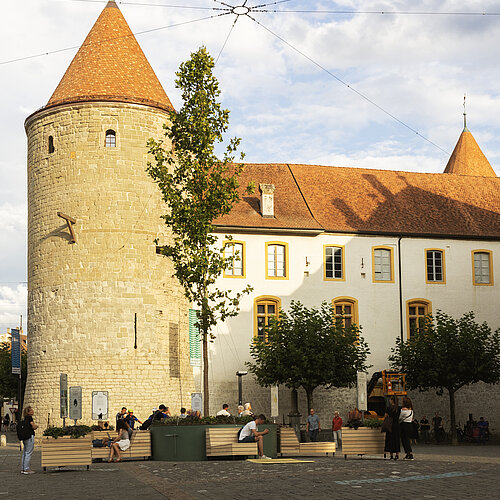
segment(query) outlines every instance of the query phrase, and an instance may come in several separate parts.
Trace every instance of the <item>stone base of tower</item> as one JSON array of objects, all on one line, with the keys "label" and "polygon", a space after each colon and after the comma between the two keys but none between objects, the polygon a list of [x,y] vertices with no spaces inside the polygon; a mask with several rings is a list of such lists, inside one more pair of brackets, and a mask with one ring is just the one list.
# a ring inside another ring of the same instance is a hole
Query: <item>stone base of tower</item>
[{"label": "stone base of tower", "polygon": [[[78,424],[92,425],[98,422],[92,418],[92,391],[107,391],[109,396],[108,403],[108,419],[111,425],[115,426],[115,417],[122,407],[131,408],[142,422],[161,404],[168,406],[173,414],[178,414],[182,406],[189,408],[193,389],[192,369],[188,366],[179,373],[179,377],[170,377],[167,363],[153,355],[139,355],[137,356],[103,357],[90,360],[76,359],[58,360],[40,363],[36,371],[36,376],[28,377],[24,406],[31,405],[34,409],[36,422],[42,431],[49,426],[61,426],[63,421],[60,415],[60,373],[68,373],[68,387],[77,386],[82,387],[82,417]],[[74,423],[67,418],[66,425]]]}]

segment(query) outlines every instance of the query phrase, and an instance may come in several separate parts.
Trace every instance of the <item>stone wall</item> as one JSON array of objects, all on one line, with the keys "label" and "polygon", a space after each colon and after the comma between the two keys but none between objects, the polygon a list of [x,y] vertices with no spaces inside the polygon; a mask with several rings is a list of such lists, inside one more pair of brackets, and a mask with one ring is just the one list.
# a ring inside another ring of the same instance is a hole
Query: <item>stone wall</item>
[{"label": "stone wall", "polygon": [[[482,416],[489,421],[490,429],[493,433],[500,433],[500,384],[490,385],[482,383],[478,383],[461,389],[456,393],[456,421],[463,426],[470,412],[475,420]],[[342,418],[346,420],[348,412],[357,405],[356,390],[347,388],[326,390],[321,388],[314,391],[314,407],[317,413],[323,421],[323,426],[330,425],[334,411],[339,411]],[[416,391],[410,391],[409,396],[414,404],[415,414],[419,421],[425,414],[430,421],[436,410],[442,416],[446,430],[449,431],[449,401],[447,393],[442,396],[437,396],[435,391],[420,392]],[[258,386],[252,379],[250,374],[243,378],[243,402],[251,402],[254,413],[263,413],[270,417],[270,389]],[[211,413],[214,414],[221,408],[223,403],[229,403],[231,413],[236,412],[238,394],[236,375],[234,381],[215,385],[211,394]],[[279,413],[278,422],[288,422],[288,415],[291,410],[290,399],[290,390],[280,385],[279,392]],[[299,389],[299,409],[304,423],[307,416],[307,403],[305,391]]]},{"label": "stone wall", "polygon": [[[187,302],[179,285],[172,277],[173,267],[169,259],[156,253],[155,237],[165,242],[169,235],[160,216],[166,210],[158,188],[145,171],[148,158],[146,142],[150,137],[163,138],[162,126],[168,118],[164,111],[145,106],[116,103],[80,103],[41,110],[27,119],[28,151],[28,339],[29,345],[28,376],[25,404],[32,404],[43,428],[49,422],[59,426],[59,374],[68,373],[68,386],[81,386],[83,391],[83,422],[91,423],[91,394],[92,390],[109,391],[109,411],[111,418],[123,406],[132,407],[139,418],[144,420],[159,403],[179,406],[186,404],[193,389],[192,369],[189,365]],[[75,218],[76,243],[71,243],[66,221],[56,215],[58,211]],[[116,131],[116,148],[105,147],[105,136],[108,129]],[[53,137],[55,152],[48,153],[49,136]]]}]

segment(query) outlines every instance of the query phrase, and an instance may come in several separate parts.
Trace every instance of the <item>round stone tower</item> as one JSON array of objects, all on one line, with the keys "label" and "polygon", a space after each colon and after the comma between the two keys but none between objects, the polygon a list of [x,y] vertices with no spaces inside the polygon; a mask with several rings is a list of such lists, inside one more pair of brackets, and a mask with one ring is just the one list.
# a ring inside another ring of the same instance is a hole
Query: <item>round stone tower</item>
[{"label": "round stone tower", "polygon": [[161,138],[172,105],[116,4],[110,0],[99,17],[46,106],[28,117],[25,124],[28,140],[28,374],[25,403],[34,406],[40,426],[61,425],[59,380],[61,372],[68,375],[68,386],[82,387],[82,422],[92,423],[92,391],[109,391],[108,418],[112,419],[122,406],[132,407],[139,418],[144,419],[162,402],[177,412],[182,405],[188,406],[194,378],[189,362],[188,327],[188,305],[178,284],[172,277],[173,267],[167,258],[156,253],[155,237],[165,242],[167,229],[160,216],[165,210],[158,188],[145,171],[148,158],[146,143],[149,137]]}]

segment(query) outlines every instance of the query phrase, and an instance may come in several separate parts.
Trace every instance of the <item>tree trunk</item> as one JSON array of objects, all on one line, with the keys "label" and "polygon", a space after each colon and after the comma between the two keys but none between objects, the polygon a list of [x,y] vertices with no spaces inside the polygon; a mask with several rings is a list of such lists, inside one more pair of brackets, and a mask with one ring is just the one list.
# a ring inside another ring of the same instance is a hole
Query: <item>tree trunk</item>
[{"label": "tree trunk", "polygon": [[451,444],[454,445],[458,445],[457,434],[456,429],[455,406],[455,390],[448,388],[450,405],[450,422]]},{"label": "tree trunk", "polygon": [[203,365],[203,416],[209,416],[209,377],[208,379],[209,372],[208,349],[208,332],[203,330],[202,337]]},{"label": "tree trunk", "polygon": [[309,415],[310,411],[310,409],[314,408],[313,401],[313,394],[314,388],[305,388],[307,397],[307,415]]}]

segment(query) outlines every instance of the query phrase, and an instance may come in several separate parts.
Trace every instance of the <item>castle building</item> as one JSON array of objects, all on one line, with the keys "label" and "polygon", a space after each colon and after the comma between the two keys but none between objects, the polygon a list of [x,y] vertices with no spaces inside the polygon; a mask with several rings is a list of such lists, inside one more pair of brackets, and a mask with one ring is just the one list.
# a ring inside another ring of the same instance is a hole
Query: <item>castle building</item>
[{"label": "castle building", "polygon": [[[59,424],[59,375],[66,372],[70,386],[82,386],[84,421],[91,422],[91,391],[108,391],[110,412],[130,404],[141,417],[162,401],[176,413],[181,406],[190,406],[190,394],[200,387],[200,347],[193,326],[195,316],[173,276],[172,266],[167,258],[156,254],[154,239],[168,240],[168,231],[160,217],[164,210],[157,187],[145,173],[148,137],[162,138],[162,127],[172,106],[114,1],[107,4],[46,106],[26,119],[28,142],[28,308],[29,374],[25,403],[34,405],[42,421]],[[211,414],[227,401],[234,408],[237,402],[237,370],[244,370],[253,337],[263,335],[263,326],[294,299],[309,307],[330,301],[344,321],[359,323],[370,347],[372,371],[388,368],[388,357],[397,337],[408,338],[425,315],[438,309],[457,317],[473,309],[477,319],[499,328],[500,287],[493,277],[500,267],[500,181],[468,129],[464,129],[443,173],[437,174],[307,165],[271,164],[247,164],[240,185],[253,181],[260,189],[255,195],[244,195],[230,214],[214,222],[221,247],[227,234],[233,236],[238,257],[216,283],[220,288],[238,291],[251,284],[254,291],[242,300],[240,314],[217,326],[210,350]],[[457,392],[457,419],[463,421],[469,412],[483,411],[493,425],[499,412],[498,387],[478,385]],[[316,409],[327,418],[336,409],[345,412],[356,403],[353,389],[318,391]],[[244,400],[251,400],[255,410],[270,413],[270,389],[259,388],[248,375],[244,380]],[[448,400],[415,394],[419,413],[447,412]],[[280,388],[280,418],[290,410],[288,390]]]}]

